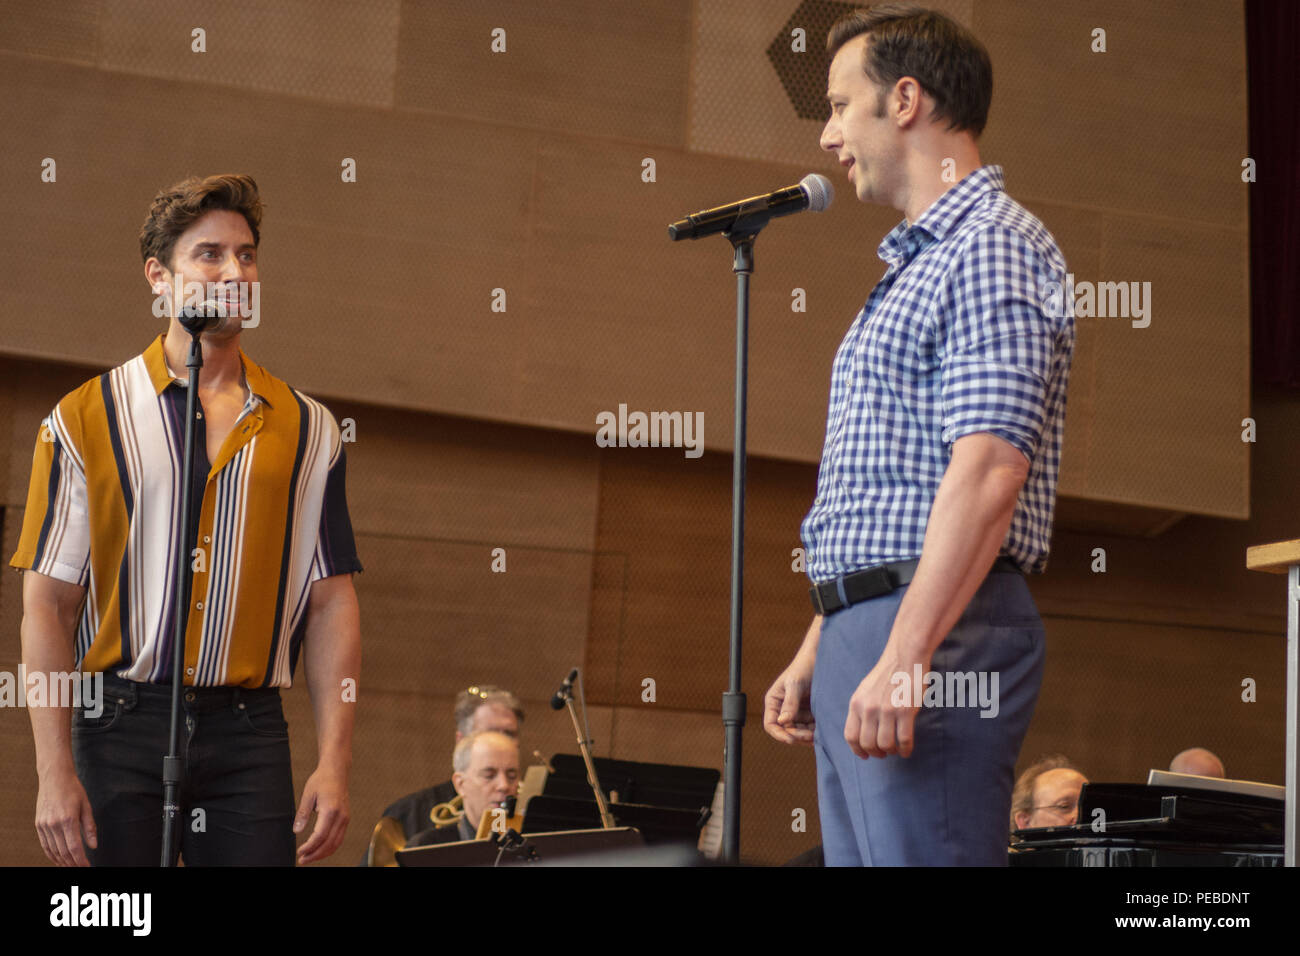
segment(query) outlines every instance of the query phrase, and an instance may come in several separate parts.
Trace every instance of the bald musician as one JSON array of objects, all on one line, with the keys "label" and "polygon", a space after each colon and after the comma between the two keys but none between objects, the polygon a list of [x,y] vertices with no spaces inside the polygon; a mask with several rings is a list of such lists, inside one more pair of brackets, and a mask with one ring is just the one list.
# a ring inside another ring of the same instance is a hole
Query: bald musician
[{"label": "bald musician", "polygon": [[1212,752],[1204,748],[1197,747],[1187,749],[1174,756],[1169,768],[1171,772],[1219,778],[1225,778],[1225,769],[1221,760]]},{"label": "bald musician", "polygon": [[458,822],[436,826],[418,833],[408,841],[407,848],[440,844],[474,839],[483,814],[488,810],[503,806],[507,798],[517,795],[519,786],[519,753],[517,740],[497,731],[482,731],[460,740],[454,750],[452,784],[463,801],[464,813]]}]

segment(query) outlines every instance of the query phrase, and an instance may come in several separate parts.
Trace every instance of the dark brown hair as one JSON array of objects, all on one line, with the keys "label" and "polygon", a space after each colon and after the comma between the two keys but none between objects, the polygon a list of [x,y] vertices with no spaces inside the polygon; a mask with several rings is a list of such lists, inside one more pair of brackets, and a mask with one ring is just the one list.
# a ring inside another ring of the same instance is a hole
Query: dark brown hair
[{"label": "dark brown hair", "polygon": [[[830,57],[853,38],[865,32],[871,36],[864,49],[863,68],[868,78],[885,92],[903,76],[912,76],[935,102],[934,119],[947,119],[947,130],[966,130],[978,138],[985,126],[992,95],[992,66],[987,50],[967,29],[940,13],[909,4],[890,2],[851,12],[835,22],[828,33],[827,49]],[[883,115],[883,91],[877,113]]]},{"label": "dark brown hair", "polygon": [[174,246],[178,237],[203,215],[214,210],[227,210],[242,214],[250,227],[255,247],[260,241],[259,228],[263,209],[256,182],[249,175],[221,174],[204,178],[190,177],[160,192],[154,197],[150,212],[140,231],[140,244],[143,261],[156,256],[170,271]]}]

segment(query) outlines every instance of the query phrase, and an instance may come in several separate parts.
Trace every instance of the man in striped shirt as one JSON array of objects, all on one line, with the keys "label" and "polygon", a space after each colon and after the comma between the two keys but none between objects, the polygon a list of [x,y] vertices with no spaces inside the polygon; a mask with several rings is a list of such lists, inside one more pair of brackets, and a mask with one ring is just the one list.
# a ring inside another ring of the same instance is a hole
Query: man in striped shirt
[{"label": "man in striped shirt", "polygon": [[766,693],[764,727],[776,740],[815,746],[823,840],[827,865],[1005,865],[1013,769],[1041,685],[1044,628],[1022,574],[1046,568],[1074,335],[1073,320],[1049,302],[1065,281],[1065,265],[1053,238],[1038,220],[1004,194],[1000,167],[982,165],[976,144],[992,97],[992,67],[981,43],[946,16],[891,2],[847,15],[831,29],[828,95],[831,111],[820,144],[840,160],[860,200],[892,206],[907,217],[882,242],[877,253],[889,266],[850,328],[834,360],[827,427],[816,500],[802,526],[815,615],[794,661]]},{"label": "man in striped shirt", "polygon": [[[40,426],[21,540],[11,562],[23,575],[22,655],[28,672],[103,672],[105,705],[99,717],[61,706],[31,709],[39,782],[36,830],[49,859],[63,865],[156,865],[161,857],[161,758],[167,751],[177,553],[185,553],[192,585],[185,615],[179,849],[187,864],[294,864],[295,838],[315,813],[315,827],[295,856],[306,864],[336,851],[346,831],[354,695],[360,664],[359,613],[351,575],[360,569],[346,504],[345,459],[339,428],[327,409],[255,365],[240,349],[241,320],[236,314],[203,335],[195,433],[191,541],[181,541],[181,485],[189,337],[177,320],[174,290],[194,281],[237,305],[242,283],[256,283],[261,204],[256,185],[248,176],[225,175],[185,181],[157,195],[140,236],[146,279],[168,305],[168,328],[141,354],[65,396]],[[278,690],[289,686],[300,654],[304,657],[317,728],[319,760],[295,813],[287,733]]]}]

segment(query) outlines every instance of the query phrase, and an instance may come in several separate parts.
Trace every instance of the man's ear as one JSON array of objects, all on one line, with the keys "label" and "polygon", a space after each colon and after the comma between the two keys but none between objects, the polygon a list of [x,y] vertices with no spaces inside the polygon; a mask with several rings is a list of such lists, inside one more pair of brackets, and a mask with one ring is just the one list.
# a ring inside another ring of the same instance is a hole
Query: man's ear
[{"label": "man's ear", "polygon": [[1021,811],[1017,811],[1014,815],[1017,829],[1024,829],[1027,827],[1032,814]]},{"label": "man's ear", "polygon": [[466,776],[462,773],[458,771],[453,773],[452,782],[454,788],[457,794],[463,794],[463,788],[465,777]]},{"label": "man's ear", "polygon": [[926,110],[922,88],[916,79],[907,75],[897,81],[893,89],[889,104],[890,110],[890,118],[894,120],[900,128],[906,129],[919,122]]},{"label": "man's ear", "polygon": [[151,257],[144,263],[144,270],[146,279],[150,284],[156,295],[161,291],[159,287],[169,287],[172,282],[172,273],[161,262],[157,257]]}]

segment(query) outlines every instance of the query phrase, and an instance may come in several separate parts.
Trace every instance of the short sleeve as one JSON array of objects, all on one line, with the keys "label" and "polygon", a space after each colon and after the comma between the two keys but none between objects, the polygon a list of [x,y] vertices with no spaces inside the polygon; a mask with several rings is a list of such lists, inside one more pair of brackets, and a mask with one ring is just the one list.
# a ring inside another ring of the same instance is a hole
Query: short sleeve
[{"label": "short sleeve", "polygon": [[1039,445],[1046,419],[1045,403],[1058,329],[1056,321],[1045,310],[1044,293],[1063,278],[1019,232],[992,228],[976,235],[953,269],[946,295],[941,359],[942,441],[949,446],[965,435],[987,431],[1010,443],[1032,462]]},{"label": "short sleeve", "polygon": [[90,537],[85,472],[80,458],[59,425],[57,411],[42,423],[36,443],[25,511],[18,547],[10,562],[13,567],[37,572],[68,583],[87,586],[89,578]]},{"label": "short sleeve", "polygon": [[312,567],[311,581],[340,574],[363,571],[358,557],[347,504],[346,487],[346,458],[345,443],[336,437],[334,453],[329,466],[322,503],[315,560]]}]

